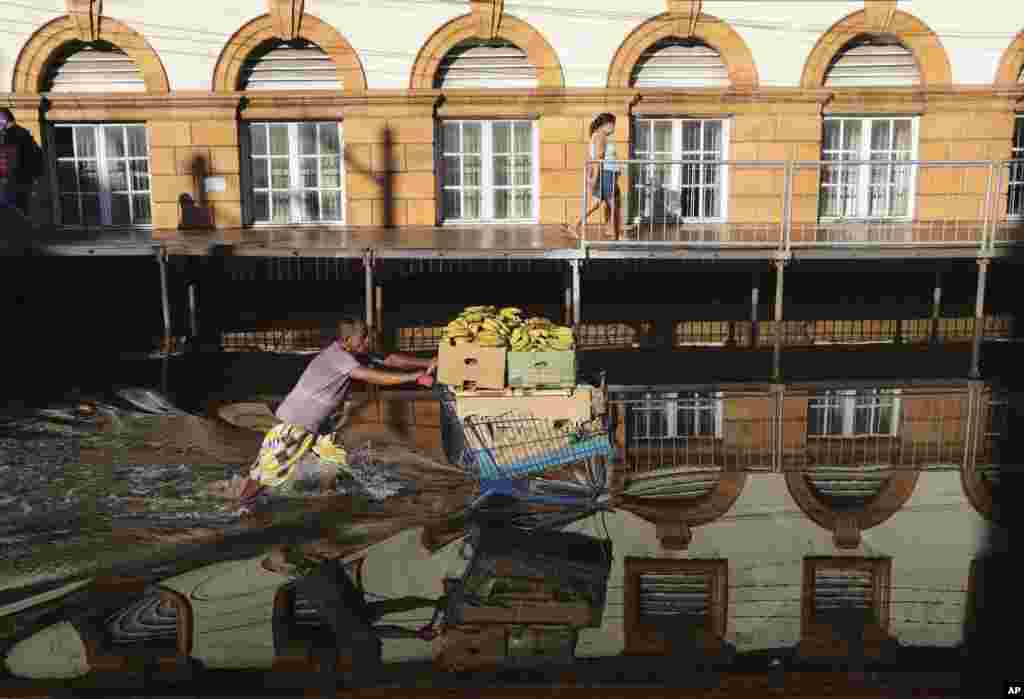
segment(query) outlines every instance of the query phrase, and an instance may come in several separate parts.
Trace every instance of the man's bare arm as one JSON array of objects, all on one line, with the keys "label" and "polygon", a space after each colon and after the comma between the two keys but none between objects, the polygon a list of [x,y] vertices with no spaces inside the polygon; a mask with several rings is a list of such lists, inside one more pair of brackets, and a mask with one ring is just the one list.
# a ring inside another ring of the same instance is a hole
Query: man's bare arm
[{"label": "man's bare arm", "polygon": [[384,386],[394,386],[414,382],[422,376],[424,372],[420,371],[412,372],[393,372],[363,367],[359,367],[351,371],[351,377],[357,380],[365,382],[370,384]]},{"label": "man's bare arm", "polygon": [[411,369],[428,370],[433,368],[436,364],[436,358],[430,359],[421,359],[411,355],[399,353],[395,353],[387,356],[384,361],[384,365],[391,368],[400,369]]}]

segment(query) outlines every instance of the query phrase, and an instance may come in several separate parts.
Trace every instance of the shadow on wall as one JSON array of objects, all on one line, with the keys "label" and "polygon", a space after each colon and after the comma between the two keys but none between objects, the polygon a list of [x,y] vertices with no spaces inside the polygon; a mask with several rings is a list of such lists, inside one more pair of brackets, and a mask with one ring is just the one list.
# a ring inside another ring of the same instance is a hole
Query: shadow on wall
[{"label": "shadow on wall", "polygon": [[209,183],[207,179],[209,170],[207,161],[203,156],[196,156],[191,163],[191,170],[195,183],[195,190],[198,194],[198,200],[188,193],[182,193],[179,197],[179,230],[209,229],[215,227],[215,217],[213,207],[208,204],[206,194]]}]

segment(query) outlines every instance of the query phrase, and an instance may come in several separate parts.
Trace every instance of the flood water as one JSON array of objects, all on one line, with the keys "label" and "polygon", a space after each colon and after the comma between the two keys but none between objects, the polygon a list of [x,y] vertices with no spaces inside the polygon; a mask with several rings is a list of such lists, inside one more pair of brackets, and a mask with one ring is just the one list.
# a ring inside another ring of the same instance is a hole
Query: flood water
[{"label": "flood water", "polygon": [[[818,654],[829,638],[809,632],[806,579],[815,579],[820,588],[835,581],[808,567],[835,558],[864,561],[865,583],[886,605],[859,609],[886,640],[864,646],[869,656],[907,663],[912,649],[960,649],[977,627],[978,559],[1007,548],[1008,514],[995,526],[992,474],[1005,485],[1012,476],[1012,408],[1019,344],[1008,342],[960,342],[944,345],[788,348],[782,350],[646,348],[581,352],[580,373],[592,381],[602,374],[623,407],[626,425],[616,436],[627,449],[623,492],[634,493],[610,511],[567,527],[613,547],[601,622],[578,631],[573,652],[578,659],[617,657],[644,642],[655,656],[666,651],[663,632],[642,637],[647,611],[630,608],[629,590],[656,574],[655,561],[692,561],[688,575],[724,569],[726,578],[705,578],[726,596],[709,598],[702,613],[741,663],[780,657],[787,667],[834,661]],[[423,546],[424,528],[362,500],[325,518],[300,503],[278,507],[256,529],[195,496],[205,483],[239,472],[254,455],[262,435],[218,424],[218,407],[239,402],[275,403],[291,388],[310,356],[230,353],[124,361],[97,349],[79,353],[15,396],[9,418],[87,398],[117,403],[117,387],[150,387],[202,422],[138,417],[117,453],[104,461],[94,455],[111,446],[86,430],[32,432],[21,422],[5,422],[0,508],[5,518],[0,593],[1,649],[36,674],[35,680],[86,675],[78,649],[67,650],[63,660],[25,662],[27,642],[79,617],[101,597],[88,585],[71,593],[60,586],[90,580],[95,574],[133,576],[182,594],[191,606],[191,656],[205,669],[269,672],[283,651],[274,644],[274,597],[292,578],[262,566],[274,544],[313,542],[329,528],[342,540],[360,517],[390,520],[391,526],[364,536],[362,583],[369,600],[438,599],[444,579],[463,576],[469,563],[458,537],[430,552]],[[431,668],[434,646],[417,638],[384,638],[383,660],[397,667]],[[383,621],[413,631],[430,620],[431,608],[389,614]],[[591,322],[616,319],[614,280],[604,280],[604,304],[589,313]],[[742,291],[723,301],[716,318],[749,318]],[[788,317],[838,318],[839,300],[822,299],[821,309],[789,311]],[[889,468],[877,483],[861,473],[861,491],[839,482],[854,468]],[[786,470],[791,462],[803,469],[826,469],[799,487]],[[662,494],[659,478],[681,472],[691,474],[682,491],[676,482]],[[778,416],[757,406],[773,400],[771,384],[784,387]],[[651,512],[688,512],[700,510],[682,527]],[[852,544],[838,522],[862,522]],[[217,532],[219,538],[189,538],[198,529]],[[675,308],[671,315],[696,319],[695,311]],[[700,408],[716,395],[725,408]],[[703,288],[696,275],[685,282],[689,290]],[[913,317],[927,317],[927,297]],[[899,485],[908,470],[917,475],[909,485]],[[162,461],[134,462],[143,452]],[[876,426],[858,435],[862,419]],[[248,599],[243,612],[231,599]],[[692,602],[674,601],[677,613]],[[406,305],[404,314],[425,319]]]}]

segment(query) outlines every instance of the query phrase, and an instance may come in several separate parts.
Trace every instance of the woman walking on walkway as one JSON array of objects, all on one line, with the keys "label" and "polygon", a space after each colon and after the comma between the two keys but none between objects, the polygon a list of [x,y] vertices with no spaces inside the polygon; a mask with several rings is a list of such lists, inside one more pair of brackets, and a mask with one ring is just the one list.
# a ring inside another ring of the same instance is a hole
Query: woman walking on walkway
[{"label": "woman walking on walkway", "polygon": [[[571,231],[577,239],[584,235],[583,222],[604,204],[605,210],[605,240],[618,240],[620,235],[620,222],[621,196],[618,179],[622,166],[616,161],[617,157],[614,143],[611,139],[616,123],[616,117],[610,113],[601,113],[592,121],[590,128],[589,163],[587,174],[587,210],[585,215],[581,216]],[[596,200],[592,204],[591,196]]]}]

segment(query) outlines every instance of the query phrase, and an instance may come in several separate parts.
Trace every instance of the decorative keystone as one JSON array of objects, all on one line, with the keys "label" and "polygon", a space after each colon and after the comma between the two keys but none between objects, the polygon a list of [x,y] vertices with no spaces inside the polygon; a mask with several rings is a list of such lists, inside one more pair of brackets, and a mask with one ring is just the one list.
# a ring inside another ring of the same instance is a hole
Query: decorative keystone
[{"label": "decorative keystone", "polygon": [[667,0],[667,10],[668,14],[679,21],[679,33],[684,34],[688,38],[693,37],[696,31],[696,25],[701,14],[702,6],[702,0]]},{"label": "decorative keystone", "polygon": [[888,32],[890,26],[897,7],[897,0],[865,0],[864,18],[865,20],[865,31],[876,33],[884,33]]},{"label": "decorative keystone", "polygon": [[861,543],[861,532],[859,524],[854,516],[849,514],[844,514],[836,516],[834,527],[834,541],[837,548],[842,549],[855,549],[859,547]]},{"label": "decorative keystone", "polygon": [[102,15],[102,0],[65,0],[67,11],[77,31],[79,40],[89,43],[94,42],[100,37],[100,19]]},{"label": "decorative keystone", "polygon": [[280,38],[287,41],[291,41],[300,37],[302,19],[304,11],[304,0],[268,0],[268,8],[275,34]]},{"label": "decorative keystone", "polygon": [[477,24],[477,34],[480,39],[491,40],[499,36],[501,22],[503,14],[504,0],[470,0],[470,11]]},{"label": "decorative keystone", "polygon": [[656,529],[657,536],[663,548],[670,550],[681,551],[687,549],[692,539],[692,533],[688,524],[684,521],[679,521],[675,522],[657,522]]}]

